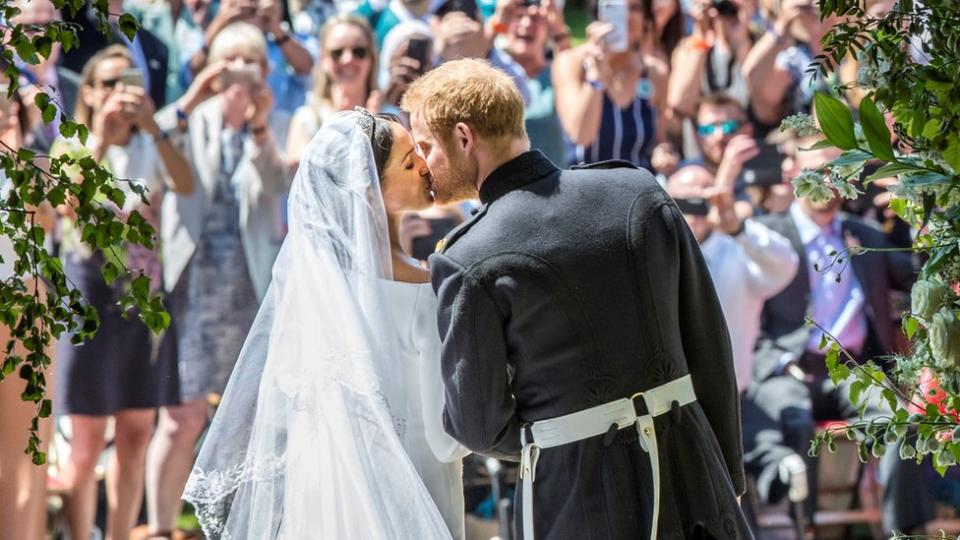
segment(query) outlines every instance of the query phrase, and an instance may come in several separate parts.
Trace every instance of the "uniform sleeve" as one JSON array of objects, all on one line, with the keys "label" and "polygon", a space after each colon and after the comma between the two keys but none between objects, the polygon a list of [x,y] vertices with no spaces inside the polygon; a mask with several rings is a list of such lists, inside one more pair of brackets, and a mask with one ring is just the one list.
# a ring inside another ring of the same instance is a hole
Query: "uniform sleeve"
[{"label": "uniform sleeve", "polygon": [[421,289],[416,306],[414,326],[414,342],[419,354],[419,383],[421,404],[427,443],[436,458],[442,462],[456,462],[471,452],[456,440],[446,433],[443,426],[443,413],[445,400],[443,380],[441,369],[441,344],[437,330],[435,308],[435,302],[429,302],[429,306],[420,306],[432,299],[432,294]]},{"label": "uniform sleeve", "polygon": [[495,458],[518,461],[520,452],[520,421],[517,414],[507,369],[507,350],[505,332],[505,318],[485,288],[454,261],[440,253],[430,257],[433,285],[438,297],[438,324],[441,340],[441,371],[445,387],[446,399],[443,418],[446,431],[472,451]]},{"label": "uniform sleeve", "polygon": [[736,493],[741,496],[745,490],[739,397],[729,333],[711,278],[697,243],[679,211],[674,205],[664,204],[649,217],[645,233],[648,257],[654,260],[675,261],[675,285],[677,296],[665,295],[667,302],[677,301],[676,306],[658,306],[657,309],[672,310],[679,325],[679,336],[698,400],[719,443]]}]

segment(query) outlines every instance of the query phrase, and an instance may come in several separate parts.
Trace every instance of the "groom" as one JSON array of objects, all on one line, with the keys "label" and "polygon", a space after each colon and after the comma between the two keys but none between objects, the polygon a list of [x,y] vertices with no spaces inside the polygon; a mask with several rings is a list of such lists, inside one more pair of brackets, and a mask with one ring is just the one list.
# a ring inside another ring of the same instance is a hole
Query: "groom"
[{"label": "groom", "polygon": [[483,205],[472,219],[453,231],[430,259],[433,285],[439,297],[439,325],[442,342],[442,373],[446,387],[445,428],[453,436],[477,453],[521,462],[519,529],[524,539],[751,538],[735,497],[744,491],[739,408],[729,338],[708,271],[680,212],[649,173],[622,162],[608,162],[563,172],[538,151],[531,151],[524,127],[524,102],[511,79],[482,60],[461,60],[447,63],[418,79],[403,96],[403,109],[410,113],[414,138],[432,173],[434,194],[439,204],[479,197]]}]

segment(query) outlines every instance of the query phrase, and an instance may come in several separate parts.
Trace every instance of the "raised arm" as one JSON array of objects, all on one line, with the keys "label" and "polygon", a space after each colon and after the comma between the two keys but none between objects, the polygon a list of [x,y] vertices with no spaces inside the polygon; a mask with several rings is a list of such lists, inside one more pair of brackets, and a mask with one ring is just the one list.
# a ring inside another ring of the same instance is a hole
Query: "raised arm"
[{"label": "raised arm", "polygon": [[585,44],[558,54],[555,60],[552,75],[556,98],[556,108],[563,128],[566,134],[575,144],[585,146],[592,144],[599,131],[602,118],[603,97],[604,89],[611,83],[613,75],[603,48],[603,37],[612,30],[609,24],[594,22],[588,28],[589,41]]}]

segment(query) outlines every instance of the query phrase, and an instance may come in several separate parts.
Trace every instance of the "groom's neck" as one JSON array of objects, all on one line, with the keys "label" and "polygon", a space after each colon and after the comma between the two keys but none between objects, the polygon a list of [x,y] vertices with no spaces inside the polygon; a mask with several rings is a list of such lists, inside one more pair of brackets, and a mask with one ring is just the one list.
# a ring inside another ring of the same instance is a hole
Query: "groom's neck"
[{"label": "groom's neck", "polygon": [[478,152],[478,160],[477,189],[479,190],[482,185],[491,174],[501,166],[530,150],[530,144],[528,139],[522,138],[511,137],[507,140],[497,142],[500,144],[489,144],[484,145],[481,152]]}]

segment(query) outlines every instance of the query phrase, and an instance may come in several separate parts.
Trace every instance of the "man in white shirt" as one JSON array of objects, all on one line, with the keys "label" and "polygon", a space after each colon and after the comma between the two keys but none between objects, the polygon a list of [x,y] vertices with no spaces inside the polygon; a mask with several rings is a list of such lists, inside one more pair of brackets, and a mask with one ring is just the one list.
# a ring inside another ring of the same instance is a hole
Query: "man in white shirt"
[{"label": "man in white shirt", "polygon": [[715,185],[714,176],[704,166],[690,165],[681,169],[668,179],[667,190],[677,203],[700,246],[715,287],[730,333],[738,387],[741,392],[745,391],[752,379],[753,350],[760,327],[760,316],[765,301],[779,292],[792,280],[797,271],[799,258],[787,238],[756,221],[740,219],[734,211],[734,199],[731,186]]}]

